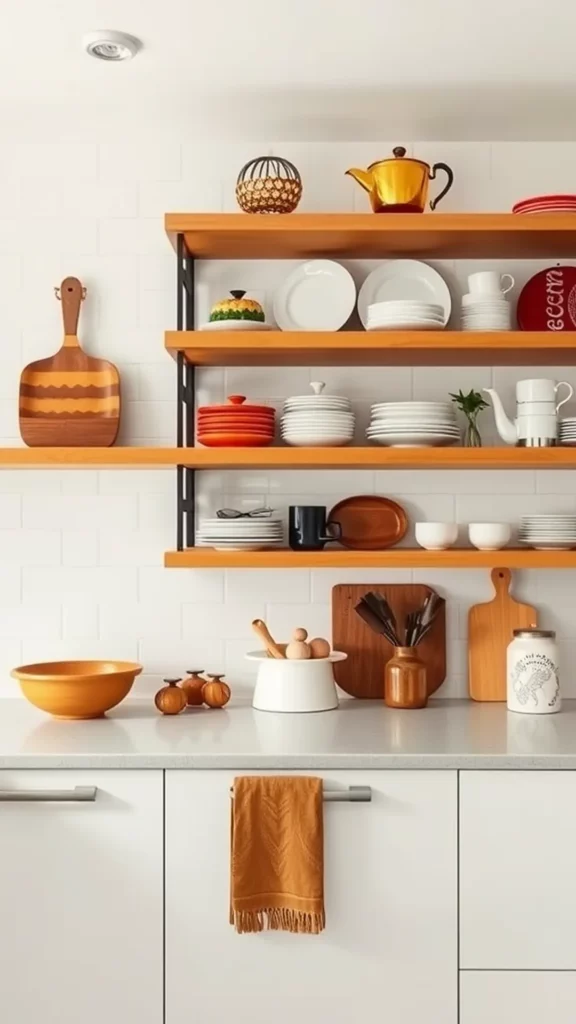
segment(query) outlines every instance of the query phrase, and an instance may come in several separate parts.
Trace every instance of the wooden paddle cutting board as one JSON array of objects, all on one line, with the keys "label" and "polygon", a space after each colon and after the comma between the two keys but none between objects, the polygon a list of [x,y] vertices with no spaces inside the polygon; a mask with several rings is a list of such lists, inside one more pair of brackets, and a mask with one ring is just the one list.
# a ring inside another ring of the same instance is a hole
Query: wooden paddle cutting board
[{"label": "wooden paddle cutting board", "polygon": [[507,696],[506,689],[506,650],[513,637],[513,630],[539,624],[536,609],[513,599],[509,592],[512,574],[509,568],[494,568],[490,574],[496,594],[492,601],[472,606],[469,611],[468,623],[469,679],[469,692],[472,699],[478,701],[505,701]]},{"label": "wooden paddle cutting board", "polygon": [[64,325],[64,340],[61,348],[54,356],[34,362],[25,367],[21,375],[19,397],[19,420],[21,436],[28,446],[59,446],[66,447],[89,446],[111,446],[116,439],[120,420],[120,385],[118,371],[112,363],[86,355],[81,348],[77,335],[80,306],[86,292],[78,279],[69,276],[62,283],[60,289],[56,289],[56,296],[61,300]]},{"label": "wooden paddle cutting board", "polygon": [[[403,624],[407,613],[421,606],[432,588],[421,584],[373,584],[356,585],[342,584],[332,588],[332,629],[333,649],[348,653],[348,660],[333,664],[337,684],[347,693],[358,698],[384,700],[384,675],[386,663],[393,656],[394,647],[382,636],[374,632],[355,612],[355,607],[366,593],[373,591],[386,597],[399,623]],[[443,604],[429,633],[418,649],[428,668],[428,691],[431,695],[439,688],[446,676],[446,639],[445,608]]]}]

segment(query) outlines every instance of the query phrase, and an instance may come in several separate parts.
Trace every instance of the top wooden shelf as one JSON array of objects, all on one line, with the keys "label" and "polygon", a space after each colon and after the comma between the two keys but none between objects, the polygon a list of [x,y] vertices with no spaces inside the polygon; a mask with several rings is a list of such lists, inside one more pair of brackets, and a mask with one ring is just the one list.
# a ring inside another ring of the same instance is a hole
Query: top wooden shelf
[{"label": "top wooden shelf", "polygon": [[177,234],[184,234],[189,251],[193,257],[223,259],[295,258],[321,256],[359,257],[370,258],[416,255],[440,258],[490,258],[576,257],[576,214],[521,216],[503,213],[447,214],[299,214],[262,216],[243,214],[198,214],[170,213],[165,215],[165,228],[174,244]]}]

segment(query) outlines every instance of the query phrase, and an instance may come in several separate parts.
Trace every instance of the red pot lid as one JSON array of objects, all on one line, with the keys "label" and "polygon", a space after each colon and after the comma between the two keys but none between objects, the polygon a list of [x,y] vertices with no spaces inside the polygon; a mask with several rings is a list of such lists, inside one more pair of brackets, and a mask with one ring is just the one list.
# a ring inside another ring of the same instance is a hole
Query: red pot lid
[{"label": "red pot lid", "polygon": [[275,408],[265,405],[260,405],[244,404],[246,400],[245,396],[233,395],[228,397],[229,405],[217,405],[202,407],[199,410],[200,413],[212,412],[229,413],[233,411],[237,414],[258,412],[273,415],[275,411]]},{"label": "red pot lid", "polygon": [[548,331],[552,332],[576,330],[576,266],[554,266],[541,271],[529,280],[523,289],[518,300],[517,313],[518,324],[521,330],[530,331]]}]

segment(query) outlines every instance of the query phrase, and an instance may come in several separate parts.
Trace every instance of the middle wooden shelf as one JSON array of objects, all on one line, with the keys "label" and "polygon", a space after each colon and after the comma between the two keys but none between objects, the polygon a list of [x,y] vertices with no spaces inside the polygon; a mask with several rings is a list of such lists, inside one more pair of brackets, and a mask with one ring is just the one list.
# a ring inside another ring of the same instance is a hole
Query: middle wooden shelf
[{"label": "middle wooden shelf", "polygon": [[565,469],[576,468],[576,448],[568,447],[536,448],[502,447],[470,448],[463,447],[429,448],[398,448],[373,446],[359,447],[350,446],[333,448],[277,447],[247,448],[237,447],[208,448],[194,447],[175,449],[177,463],[196,469],[389,469],[429,470],[434,469]]},{"label": "middle wooden shelf", "polygon": [[408,365],[413,366],[462,365],[576,365],[576,332],[542,332],[400,331],[381,332],[353,331],[326,332],[316,331],[286,332],[277,330],[265,331],[232,331],[169,331],[165,333],[165,347],[174,357],[182,350],[190,362],[197,366],[353,366]]}]

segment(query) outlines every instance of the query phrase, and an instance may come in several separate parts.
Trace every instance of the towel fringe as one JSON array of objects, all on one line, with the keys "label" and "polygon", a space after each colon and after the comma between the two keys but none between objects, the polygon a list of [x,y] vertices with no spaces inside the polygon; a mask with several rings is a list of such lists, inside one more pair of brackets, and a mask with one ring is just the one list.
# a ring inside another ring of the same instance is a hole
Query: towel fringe
[{"label": "towel fringe", "polygon": [[231,910],[230,921],[238,933],[255,933],[267,930],[282,930],[294,933],[313,934],[318,934],[325,929],[325,913],[300,911],[284,908],[267,908],[259,911],[237,911]]}]

